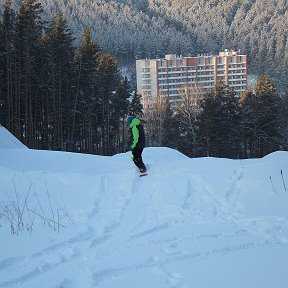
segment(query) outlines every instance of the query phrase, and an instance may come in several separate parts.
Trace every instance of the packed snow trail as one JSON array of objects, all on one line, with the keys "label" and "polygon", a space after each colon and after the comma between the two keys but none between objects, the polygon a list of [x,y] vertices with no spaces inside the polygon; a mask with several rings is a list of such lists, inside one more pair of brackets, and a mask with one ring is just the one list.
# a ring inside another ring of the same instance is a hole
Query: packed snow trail
[{"label": "packed snow trail", "polygon": [[174,150],[162,148],[149,148],[144,150],[143,157],[148,165],[148,176],[140,177],[129,158],[129,153],[108,157],[44,151],[21,150],[0,153],[0,180],[2,187],[0,204],[10,203],[16,196],[19,203],[30,188],[29,200],[32,204],[35,194],[44,212],[66,209],[70,217],[63,217],[61,224],[66,226],[56,233],[37,220],[31,234],[24,231],[15,236],[9,234],[9,223],[1,222],[0,287],[43,288],[76,288],[167,287],[201,287],[205,288],[224,287],[286,287],[287,282],[288,246],[288,194],[283,184],[288,182],[288,152],[274,153],[262,159],[246,160],[234,160],[211,158],[190,159]]}]

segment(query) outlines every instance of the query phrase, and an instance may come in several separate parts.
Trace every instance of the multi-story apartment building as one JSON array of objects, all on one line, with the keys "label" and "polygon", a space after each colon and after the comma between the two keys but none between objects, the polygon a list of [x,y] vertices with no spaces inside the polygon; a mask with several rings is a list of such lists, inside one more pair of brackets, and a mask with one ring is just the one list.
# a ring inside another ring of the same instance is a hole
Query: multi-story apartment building
[{"label": "multi-story apartment building", "polygon": [[139,93],[143,96],[150,96],[152,100],[158,96],[166,95],[171,103],[181,100],[181,94],[186,87],[191,87],[196,86],[204,93],[214,88],[217,80],[222,80],[237,93],[244,91],[247,86],[247,57],[236,52],[227,50],[220,52],[218,56],[206,55],[200,55],[193,57],[181,57],[174,55],[166,55],[163,59],[136,60],[137,88]]}]

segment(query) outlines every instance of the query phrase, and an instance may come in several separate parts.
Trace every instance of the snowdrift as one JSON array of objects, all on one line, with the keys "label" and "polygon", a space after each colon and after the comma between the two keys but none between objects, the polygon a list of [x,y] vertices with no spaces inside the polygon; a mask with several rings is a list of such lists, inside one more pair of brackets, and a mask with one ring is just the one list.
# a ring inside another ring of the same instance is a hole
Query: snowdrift
[{"label": "snowdrift", "polygon": [[26,146],[21,142],[12,134],[5,128],[0,124],[0,149],[7,148],[11,149],[16,148],[16,149],[23,148],[27,148],[27,146]]},{"label": "snowdrift", "polygon": [[177,151],[166,148],[148,148],[144,150],[143,158],[148,167],[148,176],[141,178],[130,159],[130,152],[109,157],[62,152],[42,151],[6,148],[0,150],[0,235],[1,239],[0,254],[0,287],[42,288],[79,287],[87,288],[168,287],[195,287],[199,288],[230,287],[268,287],[287,288],[288,241],[288,152],[275,152],[261,159],[235,160],[212,158],[190,159]]}]

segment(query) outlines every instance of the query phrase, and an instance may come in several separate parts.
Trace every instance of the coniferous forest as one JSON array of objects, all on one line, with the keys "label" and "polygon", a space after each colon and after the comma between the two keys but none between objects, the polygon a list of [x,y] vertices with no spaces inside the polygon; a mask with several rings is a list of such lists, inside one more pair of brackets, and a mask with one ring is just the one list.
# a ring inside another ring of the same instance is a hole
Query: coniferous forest
[{"label": "coniferous forest", "polygon": [[[57,1],[49,0],[39,0],[43,9],[43,19],[48,22],[56,15],[61,13],[68,22],[77,43],[81,43],[83,29],[88,26],[92,36],[103,50],[110,52],[116,57],[120,66],[130,66],[133,75],[133,68],[135,57],[148,58],[162,57],[166,54],[176,54],[185,56],[206,53],[217,54],[225,49],[240,50],[248,56],[249,74],[259,75],[264,74],[270,75],[277,86],[283,90],[287,89],[288,75],[288,30],[287,26],[288,20],[288,0],[151,0],[81,0],[73,1],[61,0]],[[12,0],[13,9],[19,10],[22,0]],[[0,0],[1,5],[8,0]]]},{"label": "coniferous forest", "polygon": [[[199,28],[188,16],[209,4],[210,11],[216,11],[223,1],[194,1],[200,5],[190,4],[190,8],[182,1],[97,1],[99,10],[108,5],[117,11],[122,7],[126,9],[126,14],[120,14],[113,21],[118,24],[117,30],[104,11],[96,22],[83,28],[76,31],[71,19],[76,17],[73,11],[62,13],[53,13],[48,17],[43,8],[52,7],[50,1],[23,0],[16,8],[10,0],[4,0],[1,8],[0,33],[0,123],[30,148],[69,151],[107,155],[127,151],[129,147],[129,132],[127,128],[126,118],[129,113],[137,114],[144,120],[147,137],[147,144],[151,146],[170,146],[192,157],[211,156],[237,158],[260,157],[279,149],[288,150],[288,92],[278,82],[285,82],[287,70],[287,29],[282,20],[287,18],[287,1],[267,1],[277,9],[263,17],[270,23],[260,22],[263,31],[275,31],[274,38],[265,38],[262,34],[264,46],[256,46],[258,37],[257,30],[250,39],[251,43],[240,41],[240,31],[246,28],[238,26],[235,21],[246,11],[252,24],[262,15],[251,14],[258,1],[228,1],[226,10],[223,10],[223,22],[207,21],[205,12],[201,20],[216,26],[226,35],[216,35],[213,27]],[[125,54],[153,55],[164,52],[176,53],[190,51],[191,53],[201,51],[201,44],[211,51],[219,50],[232,40],[236,42],[229,47],[251,48],[250,55],[254,55],[252,66],[257,67],[259,74],[256,84],[239,96],[222,83],[218,82],[214,92],[203,95],[195,88],[188,87],[182,90],[183,101],[172,112],[168,100],[159,96],[156,103],[151,103],[146,99],[140,100],[141,96],[133,88],[128,79],[121,76],[117,62]],[[130,14],[139,17],[138,33],[123,24]],[[125,26],[121,35],[115,36],[121,23]],[[182,17],[186,10],[186,27],[177,17]],[[116,43],[111,40],[119,40],[119,44],[109,48],[107,43]],[[68,2],[58,2],[59,6],[69,7]],[[267,66],[272,69],[268,76],[259,72],[267,72]],[[123,40],[130,43],[129,47],[121,44]],[[165,27],[165,34],[156,34]],[[227,20],[231,29],[225,30]],[[149,31],[154,27],[158,25],[158,30]],[[101,31],[101,38],[94,30]],[[282,28],[275,26],[284,24]]]},{"label": "coniferous forest", "polygon": [[127,112],[129,94],[128,90],[127,79],[121,79],[118,71],[116,59],[110,54],[102,52],[99,46],[92,40],[88,29],[84,29],[80,47],[73,47],[73,36],[67,22],[61,14],[57,16],[49,22],[41,22],[42,7],[36,0],[23,1],[19,11],[11,10],[10,1],[5,2],[0,31],[1,35],[0,48],[0,100],[1,110],[0,120],[2,124],[29,147],[33,148],[88,152],[109,155],[120,149],[119,133],[120,121]]}]

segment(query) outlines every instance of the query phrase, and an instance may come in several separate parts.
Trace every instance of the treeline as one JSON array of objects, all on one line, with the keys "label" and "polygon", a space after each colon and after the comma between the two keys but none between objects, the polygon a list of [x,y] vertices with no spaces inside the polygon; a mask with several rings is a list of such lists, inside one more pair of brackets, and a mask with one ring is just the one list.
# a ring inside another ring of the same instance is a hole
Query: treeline
[{"label": "treeline", "polygon": [[[288,19],[288,0],[197,0],[193,1],[179,0],[92,0],[66,1],[38,0],[43,6],[45,18],[49,19],[57,13],[62,13],[67,20],[76,38],[81,40],[83,27],[89,27],[93,36],[104,50],[116,55],[120,65],[126,65],[130,62],[134,65],[135,57],[148,58],[162,57],[166,54],[174,53],[185,56],[206,53],[218,54],[218,52],[226,48],[247,53],[249,64],[249,73],[257,75],[269,74],[281,89],[286,90],[288,78],[288,31],[287,27]],[[13,1],[13,5],[17,5],[18,1]],[[1,4],[7,0],[0,0]]]},{"label": "treeline", "polygon": [[118,69],[116,60],[110,53],[104,53],[91,37],[89,30],[85,29],[83,33],[81,46],[73,47],[73,36],[63,15],[58,15],[51,20],[45,22],[41,20],[42,10],[41,4],[35,0],[24,0],[18,12],[11,9],[11,1],[6,1],[3,10],[3,16],[0,23],[0,123],[8,129],[30,148],[75,151],[108,155],[121,151],[125,148],[127,141],[124,129],[124,121],[129,109],[133,109],[127,100],[130,96],[128,80],[121,78]]},{"label": "treeline", "polygon": [[160,95],[155,103],[141,97],[136,91],[132,92],[131,86],[127,78],[122,78],[118,70],[116,59],[110,53],[105,53],[93,39],[89,29],[84,29],[79,45],[75,47],[73,34],[64,16],[60,14],[49,21],[43,21],[43,12],[41,4],[35,0],[23,0],[18,10],[12,9],[11,1],[6,0],[0,22],[0,123],[4,126],[30,148],[70,151],[108,155],[129,150],[129,133],[126,121],[127,114],[133,113],[144,120],[148,146],[170,146],[192,157],[211,156],[235,158],[259,157],[280,149],[288,150],[288,95],[278,92],[274,82],[267,76],[260,76],[255,87],[244,92],[240,97],[222,83],[218,83],[214,92],[204,95],[195,87],[188,87],[182,91],[182,101],[173,111],[170,107],[169,100]]},{"label": "treeline", "polygon": [[257,81],[255,87],[248,89],[239,96],[222,82],[218,82],[214,91],[205,95],[196,87],[188,87],[182,91],[182,101],[172,110],[166,98],[159,96],[156,103],[152,103],[148,99],[144,99],[144,117],[146,124],[146,133],[148,137],[148,144],[152,146],[168,146],[175,148],[191,157],[208,156],[232,158],[240,158],[261,157],[278,150],[288,150],[288,91],[285,95],[278,93],[271,79],[266,75],[261,75]]}]

